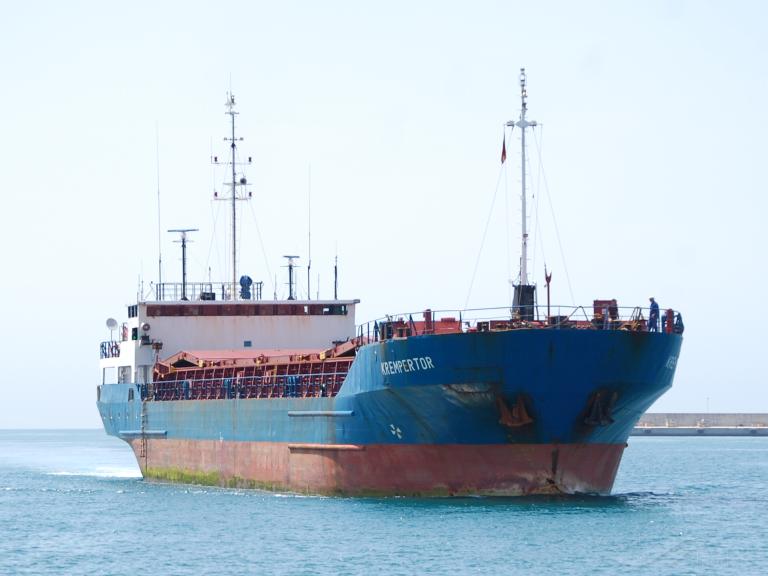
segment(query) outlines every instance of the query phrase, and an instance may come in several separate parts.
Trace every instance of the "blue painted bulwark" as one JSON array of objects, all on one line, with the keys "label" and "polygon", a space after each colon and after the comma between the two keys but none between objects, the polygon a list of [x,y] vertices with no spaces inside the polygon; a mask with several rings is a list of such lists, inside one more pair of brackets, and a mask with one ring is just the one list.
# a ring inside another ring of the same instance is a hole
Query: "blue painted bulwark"
[{"label": "blue painted bulwark", "polygon": [[[518,330],[413,336],[361,346],[337,397],[295,397],[142,402],[137,384],[102,384],[98,406],[107,433],[128,439],[142,436],[192,440],[221,440],[331,445],[402,444],[510,444],[625,443],[637,420],[671,384],[682,339],[681,335],[623,331],[522,329]],[[134,388],[134,400],[128,401],[130,388]]]}]

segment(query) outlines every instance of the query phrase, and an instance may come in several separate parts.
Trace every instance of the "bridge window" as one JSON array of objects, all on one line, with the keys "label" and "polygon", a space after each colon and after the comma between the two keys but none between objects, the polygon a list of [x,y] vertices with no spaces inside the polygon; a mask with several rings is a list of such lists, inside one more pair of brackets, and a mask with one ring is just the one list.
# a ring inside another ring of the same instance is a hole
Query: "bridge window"
[{"label": "bridge window", "polygon": [[347,305],[329,305],[323,307],[322,314],[325,315],[347,315]]},{"label": "bridge window", "polygon": [[102,379],[102,384],[111,384],[116,382],[116,368],[113,367],[103,368]]},{"label": "bridge window", "polygon": [[130,383],[131,379],[131,366],[119,366],[118,369],[118,383]]}]

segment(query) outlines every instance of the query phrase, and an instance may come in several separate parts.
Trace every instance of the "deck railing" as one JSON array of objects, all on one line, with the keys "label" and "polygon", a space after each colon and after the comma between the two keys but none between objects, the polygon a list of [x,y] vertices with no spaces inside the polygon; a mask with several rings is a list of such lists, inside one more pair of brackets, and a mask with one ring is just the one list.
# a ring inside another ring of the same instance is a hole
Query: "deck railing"
[{"label": "deck railing", "polygon": [[113,340],[101,342],[100,347],[100,359],[115,358],[120,357],[120,342]]},{"label": "deck railing", "polygon": [[682,333],[684,329],[681,313],[671,309],[661,310],[654,330],[649,320],[651,313],[650,308],[617,306],[610,301],[599,301],[591,306],[538,305],[523,307],[487,308],[456,310],[428,310],[390,315],[357,325],[356,337],[363,343],[419,335],[459,332],[471,332],[502,331],[520,329],[572,329],[650,331]]},{"label": "deck railing", "polygon": [[160,283],[154,285],[154,296],[157,301],[180,301],[185,299],[190,301],[203,300],[229,301],[236,300],[262,300],[262,294],[263,282],[254,282],[245,293],[239,283],[227,282],[189,282],[185,283],[174,282],[170,283]]},{"label": "deck railing", "polygon": [[337,394],[347,373],[347,371],[311,374],[226,377],[202,379],[182,379],[140,384],[141,399],[159,401],[182,400],[200,400],[227,399],[331,397]]}]

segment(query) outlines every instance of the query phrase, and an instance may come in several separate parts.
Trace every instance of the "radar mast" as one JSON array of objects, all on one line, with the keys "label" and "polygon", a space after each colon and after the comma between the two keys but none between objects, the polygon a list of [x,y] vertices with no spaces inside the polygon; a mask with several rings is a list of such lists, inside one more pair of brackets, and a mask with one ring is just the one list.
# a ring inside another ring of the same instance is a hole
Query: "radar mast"
[{"label": "radar mast", "polygon": [[[231,299],[236,299],[237,289],[237,216],[236,201],[249,200],[253,194],[248,190],[248,183],[244,173],[238,178],[237,167],[245,165],[250,165],[253,159],[249,156],[246,162],[238,162],[237,157],[237,143],[243,141],[242,137],[236,137],[235,124],[235,116],[239,114],[235,109],[235,101],[234,94],[230,92],[227,96],[226,105],[227,109],[226,114],[230,116],[231,124],[231,135],[223,139],[230,144],[231,155],[229,162],[231,169],[231,180],[223,184],[230,189],[228,195],[220,198],[218,192],[214,194],[215,199],[229,201],[231,202],[232,259],[231,263],[232,269],[232,276],[230,294]],[[214,156],[214,164],[218,164],[218,157]]]}]

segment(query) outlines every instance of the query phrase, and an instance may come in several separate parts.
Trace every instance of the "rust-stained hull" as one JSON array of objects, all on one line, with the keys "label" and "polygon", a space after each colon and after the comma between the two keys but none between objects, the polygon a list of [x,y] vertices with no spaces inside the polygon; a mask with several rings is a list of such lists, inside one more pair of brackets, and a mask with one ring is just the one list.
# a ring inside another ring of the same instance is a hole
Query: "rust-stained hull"
[{"label": "rust-stained hull", "polygon": [[145,478],[235,487],[247,487],[322,494],[355,495],[414,495],[418,496],[461,495],[515,496],[539,494],[576,493],[609,494],[625,447],[617,444],[598,444],[458,445],[335,445],[172,439],[147,439],[143,449],[141,439],[132,439],[131,443]]},{"label": "rust-stained hull", "polygon": [[179,482],[331,494],[430,495],[519,495],[549,493],[610,493],[628,436],[639,418],[671,384],[681,343],[680,335],[577,330],[521,330],[515,331],[422,336],[367,345],[359,350],[336,396],[243,397],[232,392],[216,399],[156,400],[135,384],[104,385],[100,389],[99,407],[106,431],[131,443],[146,478]]}]

